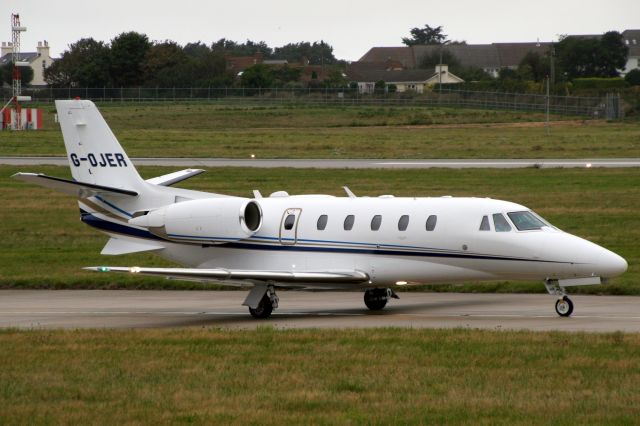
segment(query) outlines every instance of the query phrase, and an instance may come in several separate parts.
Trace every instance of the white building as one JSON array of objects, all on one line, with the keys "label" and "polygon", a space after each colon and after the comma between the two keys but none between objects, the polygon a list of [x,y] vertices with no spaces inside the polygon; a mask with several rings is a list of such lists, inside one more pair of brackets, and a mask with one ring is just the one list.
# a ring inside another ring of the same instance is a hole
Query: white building
[{"label": "white building", "polygon": [[629,72],[634,69],[640,69],[640,30],[627,30],[622,33],[623,37],[625,43],[629,49],[627,61],[625,68],[621,73],[624,76]]},{"label": "white building", "polygon": [[465,81],[449,72],[447,65],[437,65],[433,71],[422,69],[404,69],[400,63],[391,61],[377,63],[357,62],[353,62],[348,66],[346,71],[347,79],[358,84],[359,93],[374,93],[376,82],[383,81],[387,86],[392,85],[396,86],[397,92],[410,92],[423,93],[428,90],[428,87],[439,83],[446,84],[455,84],[464,82]]},{"label": "white building", "polygon": [[[33,86],[42,86],[46,85],[44,78],[44,70],[51,65],[54,59],[50,57],[50,50],[47,40],[38,42],[37,52],[21,52],[20,54],[19,61],[29,62],[30,66],[33,70],[34,74],[33,79],[29,84]],[[2,42],[0,58],[0,67],[12,61],[12,42]]]}]

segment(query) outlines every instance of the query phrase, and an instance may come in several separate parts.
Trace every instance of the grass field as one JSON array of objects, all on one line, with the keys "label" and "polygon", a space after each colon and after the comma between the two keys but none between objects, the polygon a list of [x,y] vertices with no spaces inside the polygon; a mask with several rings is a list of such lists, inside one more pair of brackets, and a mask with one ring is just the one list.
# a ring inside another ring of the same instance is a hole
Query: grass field
[{"label": "grass field", "polygon": [[637,388],[640,378],[640,335],[617,333],[599,335],[467,330],[277,330],[265,327],[252,331],[201,329],[116,331],[0,331],[0,424],[417,424],[636,424],[640,415],[640,395]]},{"label": "grass field", "polygon": [[[226,169],[211,169],[206,173],[182,184],[193,189],[251,197],[251,189],[260,189],[265,195],[278,190],[288,190],[291,194],[308,193],[327,193],[342,196],[341,186],[347,185],[358,195],[394,194],[398,196],[486,196],[518,202],[535,210],[561,229],[588,239],[612,250],[626,258],[630,266],[627,272],[607,286],[589,286],[580,291],[614,294],[640,294],[640,249],[637,243],[640,239],[637,214],[640,209],[640,174],[634,169],[534,169],[501,170],[491,169],[469,170],[348,170],[278,169],[268,170],[230,168]],[[76,202],[69,197],[11,179],[10,175],[18,171],[36,171],[58,176],[68,176],[69,168],[57,167],[15,168],[0,166],[0,198],[3,202],[0,212],[0,287],[87,288],[194,288],[195,284],[139,277],[105,274],[93,274],[81,271],[80,267],[98,264],[160,266],[169,264],[157,257],[146,254],[109,257],[98,255],[107,237],[79,222]],[[541,283],[500,283],[491,283],[431,287],[438,291],[517,291],[522,292],[545,291]],[[147,178],[164,174],[175,169],[165,168],[142,168],[141,173]]]},{"label": "grass field", "polygon": [[[106,104],[99,107],[130,156],[193,157],[219,157],[248,158],[252,153],[258,158],[549,158],[640,157],[640,122],[609,123],[575,120],[553,123],[550,133],[539,123],[545,119],[544,114],[532,113],[442,108],[349,106],[342,107],[274,106],[270,107],[228,106],[207,103],[177,104],[162,103],[158,104]],[[45,130],[30,132],[0,132],[0,155],[34,155],[65,156],[61,133],[53,120],[55,109],[48,104],[45,108]],[[567,119],[562,117],[553,117],[554,121]]]}]

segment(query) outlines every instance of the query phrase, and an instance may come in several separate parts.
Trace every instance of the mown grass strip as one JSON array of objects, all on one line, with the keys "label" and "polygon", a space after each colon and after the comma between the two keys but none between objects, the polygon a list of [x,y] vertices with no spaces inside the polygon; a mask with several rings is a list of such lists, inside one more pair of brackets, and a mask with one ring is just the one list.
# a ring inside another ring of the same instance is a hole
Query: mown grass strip
[{"label": "mown grass strip", "polygon": [[[618,294],[640,294],[640,248],[636,243],[640,238],[640,229],[637,225],[637,213],[640,209],[640,174],[634,169],[533,169],[500,170],[494,169],[464,170],[380,170],[254,169],[213,169],[181,185],[192,189],[251,197],[251,189],[260,189],[265,196],[274,191],[285,190],[292,194],[323,193],[344,196],[341,186],[348,185],[357,195],[438,196],[444,195],[489,197],[517,202],[535,210],[561,229],[588,239],[618,253],[628,260],[629,270],[606,286],[592,286],[572,291]],[[76,202],[69,197],[10,179],[10,175],[18,171],[37,171],[59,176],[68,176],[69,169],[61,167],[37,167],[32,170],[12,167],[0,167],[0,199],[4,200],[0,213],[0,287],[21,288],[196,288],[197,284],[109,274],[93,274],[80,270],[82,266],[105,264],[159,266],[171,264],[153,255],[143,254],[112,257],[99,256],[99,252],[107,240],[106,236],[80,223]],[[540,283],[521,283],[499,282],[429,287],[437,291],[545,291]],[[141,168],[141,173],[147,178],[164,174],[176,170],[169,168]]]},{"label": "mown grass strip", "polygon": [[471,330],[418,330],[396,329],[340,330],[277,330],[261,326],[255,331],[204,329],[116,331],[0,331],[0,418],[3,424],[44,423],[86,424],[167,423],[215,424],[634,424],[640,415],[640,395],[636,390],[640,377],[640,335],[617,333],[591,335],[538,332],[503,332]]},{"label": "mown grass strip", "polygon": [[[526,123],[544,121],[544,115],[517,112],[407,107],[233,107],[208,104],[128,104],[115,107],[107,104],[100,106],[106,119],[130,156],[193,157],[218,157],[249,158],[252,154],[259,158],[547,158],[640,157],[640,122],[617,123],[573,121],[554,123],[549,133],[543,126]],[[45,117],[46,129],[33,132],[0,132],[0,155],[37,155],[66,156],[59,126],[53,122],[54,107],[47,106]]]}]

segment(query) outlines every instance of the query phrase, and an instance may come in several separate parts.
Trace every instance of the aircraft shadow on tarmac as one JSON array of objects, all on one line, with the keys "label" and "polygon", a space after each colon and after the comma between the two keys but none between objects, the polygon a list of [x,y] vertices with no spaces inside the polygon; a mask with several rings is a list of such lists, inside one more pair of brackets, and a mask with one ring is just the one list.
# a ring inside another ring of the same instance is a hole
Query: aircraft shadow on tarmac
[{"label": "aircraft shadow on tarmac", "polygon": [[226,325],[241,326],[245,325],[249,327],[281,321],[305,320],[323,318],[333,318],[337,320],[341,318],[366,317],[379,317],[421,313],[426,314],[443,309],[460,307],[459,311],[455,311],[451,314],[462,316],[466,314],[469,308],[501,304],[495,300],[474,300],[472,301],[445,301],[421,303],[409,303],[405,305],[394,305],[392,301],[383,311],[370,311],[364,307],[360,308],[317,309],[298,311],[293,308],[289,309],[284,308],[280,311],[276,310],[270,319],[264,320],[256,320],[247,313],[227,314],[218,314],[214,312],[203,312],[188,318],[177,318],[173,321],[163,321],[160,327],[201,326],[223,327]]}]

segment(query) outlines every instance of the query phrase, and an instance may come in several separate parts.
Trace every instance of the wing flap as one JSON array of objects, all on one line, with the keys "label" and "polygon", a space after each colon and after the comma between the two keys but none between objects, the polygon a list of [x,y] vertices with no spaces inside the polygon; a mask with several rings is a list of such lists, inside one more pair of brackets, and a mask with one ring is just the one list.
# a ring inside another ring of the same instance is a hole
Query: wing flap
[{"label": "wing flap", "polygon": [[125,189],[110,187],[88,183],[81,182],[55,177],[37,173],[21,173],[12,174],[12,178],[25,182],[41,186],[71,195],[83,198],[90,196],[104,194],[115,195],[138,196],[137,192]]},{"label": "wing flap", "polygon": [[87,267],[82,269],[99,272],[115,272],[167,277],[168,278],[189,280],[218,281],[234,280],[273,281],[287,283],[338,283],[342,284],[353,283],[363,283],[369,281],[369,275],[360,271],[328,271],[316,272],[268,271],[217,269],[175,268],[116,267],[101,266],[99,267]]}]

